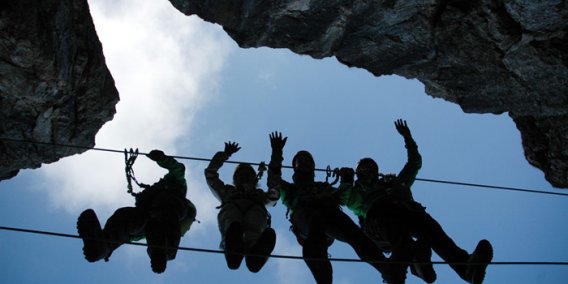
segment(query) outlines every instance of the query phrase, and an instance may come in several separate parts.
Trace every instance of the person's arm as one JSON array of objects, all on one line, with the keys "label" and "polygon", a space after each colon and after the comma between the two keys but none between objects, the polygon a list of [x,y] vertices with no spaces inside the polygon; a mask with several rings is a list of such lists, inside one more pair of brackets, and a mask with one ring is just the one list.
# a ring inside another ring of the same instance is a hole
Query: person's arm
[{"label": "person's arm", "polygon": [[153,150],[147,154],[147,157],[156,162],[159,166],[168,170],[168,173],[161,180],[168,180],[168,182],[172,182],[178,184],[182,186],[184,190],[183,195],[185,196],[187,190],[187,186],[185,176],[185,167],[183,163],[181,163],[172,157],[164,154],[164,152],[160,150]]},{"label": "person's arm", "polygon": [[222,167],[224,163],[231,155],[239,150],[238,143],[232,142],[225,142],[225,151],[220,151],[215,154],[205,170],[204,171],[206,181],[210,189],[213,194],[218,200],[222,202],[227,190],[225,183],[219,178],[218,170]]},{"label": "person's arm", "polygon": [[350,201],[353,189],[354,177],[354,169],[346,167],[342,167],[339,171],[340,179],[340,183],[337,190],[335,194],[339,201],[340,205],[348,206]]},{"label": "person's arm", "polygon": [[268,207],[274,207],[276,204],[280,197],[280,193],[278,189],[273,188],[269,188],[267,193],[266,191],[265,193],[265,206]]},{"label": "person's arm", "polygon": [[282,137],[282,134],[278,132],[274,132],[269,135],[270,139],[272,151],[271,158],[268,169],[268,176],[267,183],[269,191],[272,190],[278,191],[279,197],[284,205],[289,208],[291,206],[290,201],[291,203],[290,196],[287,194],[292,187],[292,185],[286,181],[282,179],[282,174],[283,148],[287,140],[287,137]]},{"label": "person's arm", "polygon": [[268,168],[268,172],[267,185],[269,189],[275,189],[280,187],[283,181],[282,178],[282,170],[283,152],[283,148],[287,140],[287,136],[283,138],[281,133],[277,132],[274,132],[269,135],[272,151],[271,155],[271,159]]},{"label": "person's arm", "polygon": [[403,168],[397,176],[398,180],[402,185],[410,188],[414,182],[419,171],[422,165],[422,158],[418,150],[417,145],[412,136],[410,130],[407,125],[406,121],[400,119],[395,122],[395,126],[398,132],[403,136],[407,150],[407,162]]}]

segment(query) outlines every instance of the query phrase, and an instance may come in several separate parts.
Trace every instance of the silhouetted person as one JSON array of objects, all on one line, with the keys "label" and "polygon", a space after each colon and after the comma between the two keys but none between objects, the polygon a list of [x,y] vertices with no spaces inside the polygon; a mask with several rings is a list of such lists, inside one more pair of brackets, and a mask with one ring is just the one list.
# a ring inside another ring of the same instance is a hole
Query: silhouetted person
[{"label": "silhouetted person", "polygon": [[[341,183],[340,188],[342,204],[346,205],[358,216],[363,220],[362,225],[366,233],[376,240],[385,241],[391,245],[392,253],[391,260],[410,262],[414,261],[419,262],[430,261],[430,246],[444,261],[468,264],[449,264],[459,276],[467,282],[478,284],[483,282],[487,265],[491,261],[493,253],[491,244],[486,240],[481,240],[471,255],[456,245],[452,239],[445,233],[439,223],[432,218],[421,204],[414,201],[410,188],[413,183],[422,164],[422,160],[417,146],[405,121],[399,119],[395,123],[396,129],[404,138],[408,156],[408,160],[404,167],[398,175],[379,179],[379,169],[377,163],[371,158],[360,159],[356,170],[357,180],[351,188],[346,181]],[[413,265],[412,272],[428,282],[433,282],[437,276],[430,265]],[[403,265],[394,265],[392,271],[400,281],[404,282],[407,267]],[[348,179],[347,169],[342,168],[343,177]],[[412,237],[418,239],[414,244]]]},{"label": "silhouetted person", "polygon": [[339,201],[335,195],[335,190],[329,184],[314,181],[315,173],[315,163],[310,153],[306,151],[299,151],[294,157],[292,162],[294,171],[292,183],[282,180],[281,175],[283,148],[288,138],[282,138],[281,133],[274,132],[269,135],[272,149],[272,154],[268,172],[268,186],[279,190],[281,195],[282,203],[288,208],[293,232],[303,248],[302,253],[306,263],[318,283],[332,283],[332,267],[328,257],[328,248],[335,239],[348,243],[362,260],[369,262],[373,267],[383,274],[383,278],[388,280],[388,274],[385,274],[385,265],[373,261],[382,261],[386,259],[379,249],[346,214],[340,210]]},{"label": "silhouetted person", "polygon": [[148,245],[147,252],[150,258],[152,270],[157,273],[165,272],[167,261],[175,258],[181,237],[188,231],[191,225],[195,221],[196,211],[195,206],[186,198],[187,188],[185,177],[185,166],[159,150],[152,150],[147,156],[160,166],[168,170],[167,174],[156,183],[146,188],[135,196],[135,207],[127,207],[119,208],[107,221],[103,230],[93,209],[88,209],[81,213],[78,219],[77,226],[78,232],[84,243],[83,252],[88,262],[95,262],[102,259],[108,260],[114,250],[124,243],[145,238]]},{"label": "silhouetted person", "polygon": [[266,192],[259,188],[257,174],[251,165],[242,163],[237,166],[233,175],[233,185],[225,184],[219,177],[218,171],[226,160],[241,148],[235,142],[226,142],[224,151],[217,152],[205,170],[205,176],[208,184],[213,194],[221,203],[218,219],[219,229],[222,236],[221,246],[224,250],[227,264],[230,269],[238,269],[246,254],[246,265],[251,272],[258,272],[264,265],[275,246],[276,238],[275,232],[270,226],[270,216],[266,207],[275,205],[280,196],[277,190],[270,190]]}]

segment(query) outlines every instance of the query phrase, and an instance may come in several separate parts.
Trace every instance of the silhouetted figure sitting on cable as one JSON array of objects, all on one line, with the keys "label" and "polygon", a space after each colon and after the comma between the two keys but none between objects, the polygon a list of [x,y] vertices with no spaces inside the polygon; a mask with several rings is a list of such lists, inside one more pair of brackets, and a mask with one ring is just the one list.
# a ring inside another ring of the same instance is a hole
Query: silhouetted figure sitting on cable
[{"label": "silhouetted figure sitting on cable", "polygon": [[279,190],[281,195],[282,203],[288,208],[292,225],[292,231],[303,248],[302,253],[306,263],[317,283],[332,283],[332,267],[328,257],[328,248],[335,239],[348,243],[355,251],[360,258],[370,264],[382,274],[387,283],[392,283],[388,278],[389,274],[385,270],[385,265],[377,262],[384,261],[385,257],[380,250],[345,213],[340,210],[339,201],[335,195],[336,190],[327,183],[314,181],[315,175],[315,163],[310,153],[306,151],[299,151],[294,157],[292,162],[294,171],[292,183],[282,180],[281,175],[283,148],[288,138],[282,138],[281,133],[273,132],[270,136],[272,154],[268,172],[268,186]]},{"label": "silhouetted figure sitting on cable", "polygon": [[240,149],[237,143],[231,142],[226,142],[224,151],[217,152],[205,170],[206,180],[213,194],[221,203],[218,219],[218,223],[222,238],[221,245],[224,251],[227,264],[230,269],[238,269],[246,254],[246,264],[249,270],[255,273],[261,270],[275,246],[276,237],[275,231],[270,227],[270,215],[266,207],[273,207],[279,199],[279,194],[277,190],[272,189],[266,192],[257,187],[259,177],[251,165],[242,163],[237,166],[233,175],[233,185],[225,184],[219,177],[218,171],[229,157]]},{"label": "silhouetted figure sitting on cable", "polygon": [[[353,169],[341,168],[342,182],[340,186],[341,200],[342,204],[347,205],[361,220],[362,229],[377,242],[387,243],[392,253],[390,260],[409,263],[416,263],[410,268],[413,273],[429,283],[436,281],[436,275],[431,265],[423,264],[430,262],[431,248],[444,260],[451,263],[464,263],[462,264],[449,264],[461,278],[470,283],[478,284],[483,282],[487,265],[492,260],[493,250],[491,244],[486,240],[481,240],[471,255],[456,245],[453,241],[443,230],[439,223],[428,214],[420,203],[414,201],[410,188],[413,183],[422,164],[422,160],[417,146],[405,121],[398,119],[395,123],[396,129],[404,138],[408,156],[408,160],[404,167],[398,175],[380,177],[378,165],[372,158],[365,158],[360,160],[356,169],[357,179],[354,184],[347,182],[350,176],[353,181]],[[392,272],[398,283],[404,283],[407,266],[400,264],[392,266]]]},{"label": "silhouetted figure sitting on cable", "polygon": [[147,156],[169,172],[159,181],[150,186],[145,186],[144,190],[139,193],[133,194],[136,200],[135,207],[127,207],[119,208],[107,221],[103,230],[93,209],[88,209],[81,213],[78,219],[77,226],[78,232],[84,243],[83,251],[86,259],[90,262],[95,262],[102,259],[108,260],[114,250],[124,243],[145,238],[148,245],[147,252],[150,258],[152,270],[157,273],[165,272],[167,261],[175,258],[181,237],[188,231],[191,225],[195,221],[196,211],[195,206],[186,198],[187,188],[185,177],[185,166],[171,157],[166,155],[161,150],[153,150]]}]

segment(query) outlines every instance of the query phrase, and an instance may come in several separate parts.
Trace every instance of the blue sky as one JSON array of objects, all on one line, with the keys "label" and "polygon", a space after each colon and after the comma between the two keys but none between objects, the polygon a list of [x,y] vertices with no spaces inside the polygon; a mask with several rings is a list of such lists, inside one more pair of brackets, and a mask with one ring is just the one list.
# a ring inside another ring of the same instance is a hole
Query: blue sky
[{"label": "blue sky", "polygon": [[[229,140],[238,142],[242,149],[232,157],[236,160],[255,162],[268,161],[270,153],[268,134],[276,130],[289,137],[284,153],[286,165],[296,151],[304,149],[313,153],[318,168],[354,166],[358,159],[368,156],[375,158],[383,172],[399,172],[407,158],[403,141],[394,128],[394,119],[406,118],[423,158],[423,167],[418,177],[548,190],[552,190],[541,172],[525,162],[519,132],[507,115],[464,114],[457,105],[427,96],[419,82],[394,76],[377,78],[363,70],[345,67],[332,58],[317,60],[284,50],[260,49],[240,49],[218,26],[206,23],[196,17],[185,17],[165,1],[136,1],[137,9],[130,9],[135,1],[89,1],[108,64],[121,95],[115,119],[106,124],[96,137],[97,147],[120,149],[138,147],[143,153],[158,148],[175,155],[209,158]],[[81,240],[0,231],[0,282],[5,283],[60,283],[70,282],[97,283],[222,283],[229,281],[240,283],[313,283],[312,277],[302,261],[271,259],[259,274],[252,274],[244,267],[236,272],[227,269],[222,255],[181,251],[163,275],[151,273],[145,248],[125,246],[116,250],[109,262],[89,263],[83,258]],[[459,187],[417,181],[412,189],[416,197],[459,245],[470,252],[482,237],[491,241],[495,251],[494,261],[568,261],[568,231],[564,225],[568,212],[567,197]],[[133,200],[126,193],[122,155],[91,151],[33,170],[24,170],[17,177],[0,183],[0,225],[76,234],[75,219],[86,207],[95,209],[103,223],[117,207],[133,205]],[[188,197],[197,205],[199,221],[182,240],[181,246],[217,249],[220,238],[216,223],[217,203],[205,184],[203,173],[206,162],[184,161],[187,167]],[[485,283],[564,283],[568,276],[568,268],[561,266],[509,266],[489,266]],[[333,263],[335,283],[357,283],[380,282],[380,276],[366,263]],[[300,255],[300,248],[289,231],[282,203],[271,210],[278,239],[275,254]],[[139,180],[151,184],[165,172],[141,156],[134,167]],[[446,265],[437,265],[438,283],[462,283]],[[334,257],[354,258],[356,254],[347,246],[336,241],[329,253]],[[221,177],[228,182],[235,166],[228,164],[221,171]],[[409,274],[407,283],[424,283]]]}]

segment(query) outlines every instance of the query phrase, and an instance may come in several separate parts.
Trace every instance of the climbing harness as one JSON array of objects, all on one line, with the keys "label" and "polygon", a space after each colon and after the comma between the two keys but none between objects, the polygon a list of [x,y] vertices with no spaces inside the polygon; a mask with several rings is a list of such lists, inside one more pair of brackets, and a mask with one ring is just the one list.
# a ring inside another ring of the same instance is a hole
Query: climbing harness
[{"label": "climbing harness", "polygon": [[[263,209],[263,211],[266,215],[267,219],[267,228],[271,227],[271,219],[272,217],[270,213],[264,204],[255,199],[250,199],[246,198],[250,195],[245,194],[241,194],[241,198],[236,200],[233,200],[226,202],[223,201],[221,205],[217,206],[216,209],[222,209],[229,204],[231,204],[237,207],[242,214],[245,215],[254,207],[258,206],[258,207]],[[246,201],[246,205],[242,205],[242,201]]]},{"label": "climbing harness", "polygon": [[[232,204],[236,206],[240,210],[243,215],[247,213],[252,207],[258,206],[263,209],[267,217],[267,228],[271,228],[271,216],[265,205],[255,199],[248,199],[254,195],[243,191],[239,191],[240,195],[240,199],[228,201],[229,202],[222,201],[221,205],[217,206],[216,209],[221,209],[228,204]],[[263,174],[267,169],[266,163],[263,161],[258,164],[257,174],[256,176],[257,182],[261,180],[263,176]],[[243,200],[251,201],[247,205],[243,207],[243,206],[239,201]],[[238,190],[235,186],[234,190]]]}]

